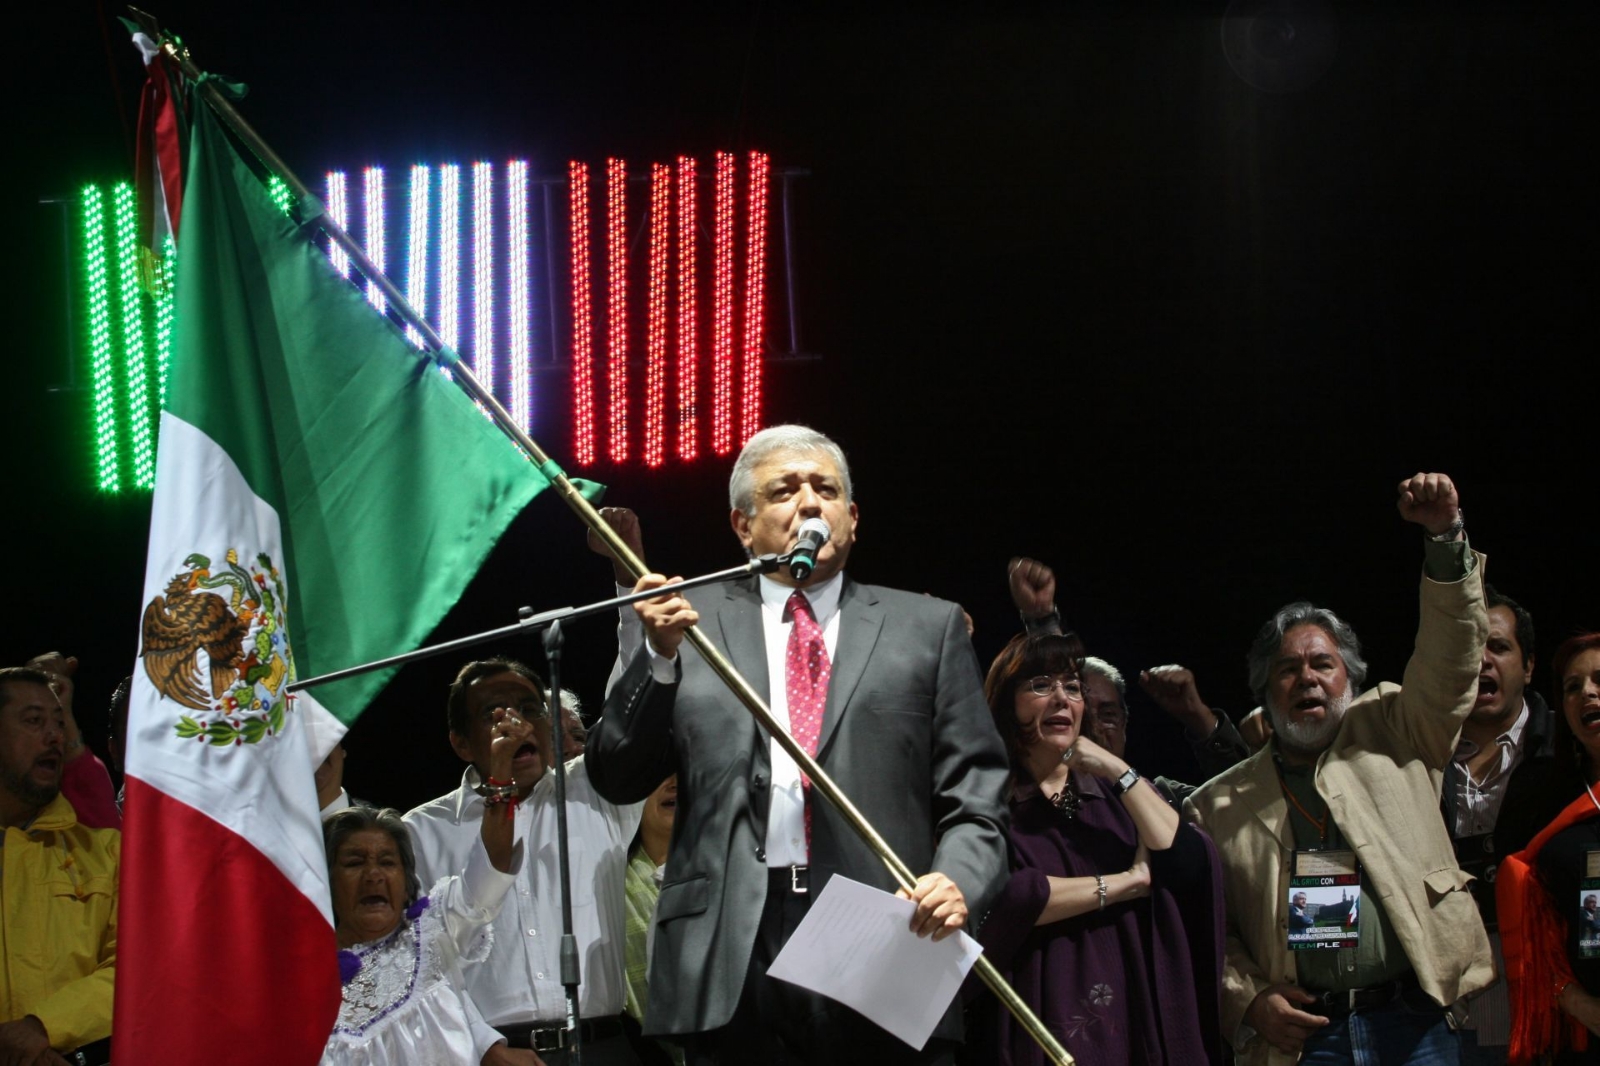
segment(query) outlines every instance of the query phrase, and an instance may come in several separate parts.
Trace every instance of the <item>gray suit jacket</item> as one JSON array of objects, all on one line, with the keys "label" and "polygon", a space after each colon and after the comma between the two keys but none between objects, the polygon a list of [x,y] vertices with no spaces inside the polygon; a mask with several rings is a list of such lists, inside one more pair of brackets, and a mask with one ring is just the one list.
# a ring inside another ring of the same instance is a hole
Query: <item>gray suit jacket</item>
[{"label": "gray suit jacket", "polygon": [[[926,596],[854,583],[846,577],[840,600],[840,624],[817,759],[899,856],[916,872],[942,871],[961,888],[974,930],[1006,877],[1005,753],[984,701],[976,660],[958,607]],[[764,850],[770,774],[767,736],[692,649],[678,656],[679,683],[657,684],[641,649],[612,690],[585,754],[594,786],[613,803],[641,801],[671,772],[679,775],[673,842],[659,898],[645,1030],[654,1033],[698,1033],[727,1025],[740,996],[766,895],[768,876]],[[760,595],[752,580],[697,595],[702,628],[760,693],[769,687]],[[818,893],[835,872],[893,892],[889,871],[820,796],[812,807],[811,890]],[[952,1039],[961,1036],[960,1007],[953,1003],[935,1033]]]}]

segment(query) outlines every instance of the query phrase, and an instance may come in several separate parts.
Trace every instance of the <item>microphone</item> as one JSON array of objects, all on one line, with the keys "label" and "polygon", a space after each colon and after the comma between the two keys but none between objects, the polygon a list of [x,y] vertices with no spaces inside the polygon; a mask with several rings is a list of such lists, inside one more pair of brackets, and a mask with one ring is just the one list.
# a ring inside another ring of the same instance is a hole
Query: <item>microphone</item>
[{"label": "microphone", "polygon": [[789,554],[787,562],[790,575],[796,581],[805,581],[814,570],[817,554],[828,542],[831,536],[831,530],[827,522],[820,518],[813,517],[804,521],[800,527],[796,546]]}]

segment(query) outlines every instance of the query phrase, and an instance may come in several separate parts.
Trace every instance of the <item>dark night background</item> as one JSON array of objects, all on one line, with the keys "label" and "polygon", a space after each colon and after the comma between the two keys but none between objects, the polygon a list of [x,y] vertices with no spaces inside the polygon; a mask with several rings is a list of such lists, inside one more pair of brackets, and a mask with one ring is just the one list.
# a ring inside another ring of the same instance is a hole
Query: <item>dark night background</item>
[{"label": "dark night background", "polygon": [[[763,148],[778,166],[808,167],[796,204],[803,345],[821,360],[771,364],[766,421],[805,421],[833,434],[851,455],[863,523],[850,571],[860,579],[937,593],[969,608],[985,664],[1017,625],[1004,587],[1007,558],[1032,553],[1057,566],[1063,614],[1124,672],[1175,660],[1194,667],[1210,702],[1248,711],[1242,653],[1257,624],[1286,599],[1309,597],[1344,613],[1368,643],[1374,679],[1400,677],[1414,632],[1421,539],[1393,510],[1394,483],[1421,468],[1457,478],[1473,544],[1490,555],[1489,578],[1535,612],[1541,657],[1575,629],[1600,627],[1593,486],[1594,369],[1596,56],[1600,15],[1591,4],[1327,4],[1323,21],[1301,3],[1285,70],[1333,30],[1338,51],[1327,73],[1300,91],[1263,92],[1234,73],[1222,49],[1224,4],[862,5],[853,12],[767,2],[705,9],[313,3],[150,2],[203,67],[250,83],[243,112],[301,175],[368,164],[526,155],[540,174],[618,154],[635,167],[676,154]],[[10,244],[13,341],[5,438],[7,596],[0,659],[13,664],[50,647],[81,655],[79,716],[97,749],[107,695],[135,656],[149,497],[99,497],[90,490],[88,397],[70,390],[60,210],[36,201],[130,173],[141,66],[110,5],[63,3],[14,30],[12,200],[19,210]],[[513,621],[516,606],[580,603],[608,594],[609,566],[585,552],[581,525],[548,495],[521,516],[438,634],[443,638]],[[405,808],[454,786],[460,767],[444,741],[443,693],[455,661],[406,670],[351,733],[347,783],[356,794]],[[738,561],[725,505],[726,460],[651,473],[638,466],[584,470],[643,515],[648,559],[670,573],[695,573]],[[1136,694],[1131,759],[1144,770],[1193,774],[1174,725]],[[591,622],[570,631],[569,677],[595,708],[615,644],[608,625]],[[570,457],[564,404],[547,403],[536,434],[561,459]]]}]

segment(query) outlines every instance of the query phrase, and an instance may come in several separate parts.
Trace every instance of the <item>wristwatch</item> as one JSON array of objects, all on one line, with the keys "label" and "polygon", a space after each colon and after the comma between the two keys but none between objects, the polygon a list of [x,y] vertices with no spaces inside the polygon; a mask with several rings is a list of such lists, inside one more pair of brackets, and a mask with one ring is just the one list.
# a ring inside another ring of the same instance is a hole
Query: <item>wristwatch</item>
[{"label": "wristwatch", "polygon": [[1123,796],[1136,785],[1141,778],[1138,772],[1131,767],[1114,783],[1118,795]]},{"label": "wristwatch", "polygon": [[1445,530],[1437,534],[1427,533],[1427,539],[1437,543],[1447,543],[1455,541],[1464,530],[1464,513],[1458,508],[1456,517],[1451,525]]}]

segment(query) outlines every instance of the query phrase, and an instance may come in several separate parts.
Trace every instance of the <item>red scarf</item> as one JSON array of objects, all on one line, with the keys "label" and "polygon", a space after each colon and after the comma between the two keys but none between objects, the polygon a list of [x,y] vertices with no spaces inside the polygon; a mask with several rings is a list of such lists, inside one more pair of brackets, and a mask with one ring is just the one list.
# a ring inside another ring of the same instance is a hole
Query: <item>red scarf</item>
[{"label": "red scarf", "polygon": [[1564,986],[1575,981],[1565,952],[1568,928],[1564,910],[1558,910],[1535,868],[1537,856],[1546,843],[1560,831],[1600,814],[1587,792],[1571,803],[1521,851],[1504,859],[1498,867],[1496,882],[1497,907],[1511,1007],[1509,1066],[1526,1066],[1538,1055],[1555,1053],[1568,1048],[1582,1050],[1587,1047],[1588,1031],[1563,1011],[1558,1003]]}]

